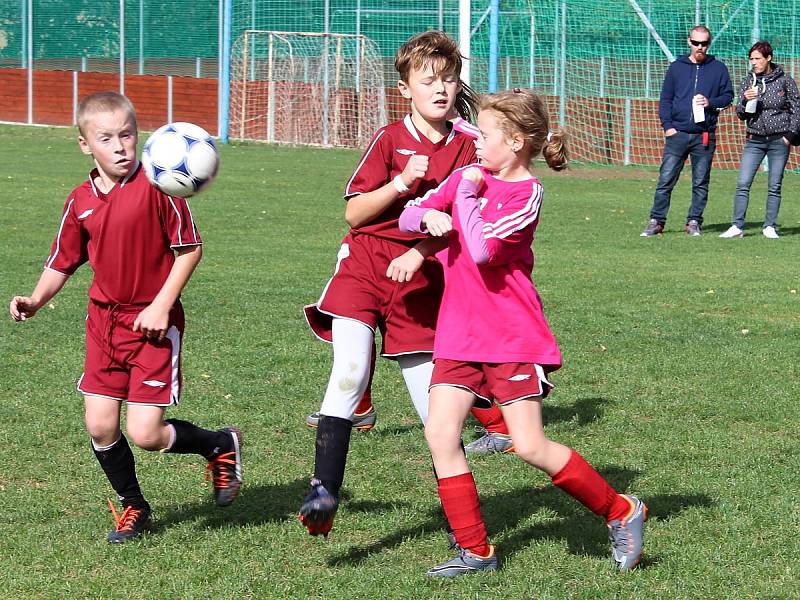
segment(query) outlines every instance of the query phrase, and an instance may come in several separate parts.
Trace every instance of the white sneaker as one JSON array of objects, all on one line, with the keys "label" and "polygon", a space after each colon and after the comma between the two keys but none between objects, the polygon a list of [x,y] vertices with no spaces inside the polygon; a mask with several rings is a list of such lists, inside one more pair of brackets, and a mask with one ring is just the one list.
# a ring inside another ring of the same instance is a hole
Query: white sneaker
[{"label": "white sneaker", "polygon": [[743,230],[735,225],[730,226],[726,231],[719,235],[720,238],[742,238],[744,234]]},{"label": "white sneaker", "polygon": [[764,236],[770,239],[779,239],[779,236],[776,230],[773,226],[768,226],[763,228],[762,233]]}]

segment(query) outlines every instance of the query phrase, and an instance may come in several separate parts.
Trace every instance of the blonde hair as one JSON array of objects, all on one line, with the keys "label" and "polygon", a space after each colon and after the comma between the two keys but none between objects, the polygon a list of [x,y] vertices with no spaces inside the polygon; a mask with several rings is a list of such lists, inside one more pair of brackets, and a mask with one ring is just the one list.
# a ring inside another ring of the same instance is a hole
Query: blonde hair
[{"label": "blonde hair", "polygon": [[562,130],[550,130],[548,110],[541,97],[530,90],[515,88],[514,90],[485,95],[481,97],[480,110],[490,110],[496,116],[500,128],[506,136],[521,135],[525,141],[523,149],[527,149],[530,161],[541,153],[550,169],[560,171],[566,168],[568,163],[568,153],[566,143],[566,133]]},{"label": "blonde hair", "polygon": [[101,112],[112,112],[116,110],[126,111],[130,116],[135,127],[137,127],[136,115],[135,110],[130,100],[125,96],[116,92],[110,91],[104,91],[91,94],[83,98],[79,104],[76,117],[77,125],[81,135],[85,136],[86,127],[94,114]]},{"label": "blonde hair", "polygon": [[[415,35],[403,44],[398,50],[395,57],[395,67],[401,79],[407,82],[412,70],[419,70],[430,64],[437,75],[446,72],[452,72],[460,77],[463,57],[460,53],[457,42],[442,31],[433,30]],[[473,121],[476,115],[478,102],[477,94],[465,83],[461,82],[461,89],[455,99],[454,107],[462,118]]]}]

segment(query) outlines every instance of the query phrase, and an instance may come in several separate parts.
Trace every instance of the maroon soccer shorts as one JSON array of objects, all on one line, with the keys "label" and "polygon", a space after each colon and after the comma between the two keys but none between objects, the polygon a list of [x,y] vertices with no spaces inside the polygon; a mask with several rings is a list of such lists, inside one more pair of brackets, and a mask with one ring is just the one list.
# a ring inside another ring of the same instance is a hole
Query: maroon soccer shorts
[{"label": "maroon soccer shorts", "polygon": [[433,259],[427,259],[420,270],[414,274],[411,281],[399,283],[387,277],[386,272],[391,261],[409,249],[404,245],[374,236],[348,234],[340,249],[334,274],[325,287],[318,302],[304,309],[309,324],[316,335],[325,341],[331,342],[331,322],[334,317],[353,319],[363,323],[372,329],[381,331],[383,344],[381,354],[388,357],[420,352],[432,352],[435,326],[443,289],[443,273],[441,265]]},{"label": "maroon soccer shorts", "polygon": [[160,342],[147,341],[141,332],[132,330],[134,321],[144,307],[111,307],[90,302],[86,322],[86,354],[84,371],[78,383],[78,389],[81,393],[108,397],[133,403],[162,406],[176,404],[180,401],[181,383],[181,347],[184,324],[184,314],[181,304],[177,303],[170,313],[168,331],[164,340]]},{"label": "maroon soccer shorts", "polygon": [[476,405],[483,408],[491,406],[492,399],[502,406],[528,398],[535,397],[545,398],[554,387],[547,379],[544,371],[541,366],[531,363],[489,363],[467,362],[444,359],[435,359],[430,388],[437,386],[452,386],[468,390],[476,396]]}]

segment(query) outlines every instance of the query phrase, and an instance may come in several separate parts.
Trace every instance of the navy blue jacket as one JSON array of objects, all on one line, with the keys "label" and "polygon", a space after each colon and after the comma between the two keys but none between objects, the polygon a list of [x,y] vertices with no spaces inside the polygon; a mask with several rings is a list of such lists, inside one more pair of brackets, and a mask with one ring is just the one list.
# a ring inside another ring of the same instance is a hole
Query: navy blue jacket
[{"label": "navy blue jacket", "polygon": [[[727,67],[709,54],[703,63],[699,64],[692,62],[687,54],[679,57],[669,65],[662,87],[659,106],[659,117],[665,131],[672,128],[685,132],[696,133],[715,130],[719,111],[730,105],[733,99],[733,89]],[[692,99],[697,94],[701,94],[709,100],[710,106],[705,109],[705,122],[694,123],[692,108]]]}]

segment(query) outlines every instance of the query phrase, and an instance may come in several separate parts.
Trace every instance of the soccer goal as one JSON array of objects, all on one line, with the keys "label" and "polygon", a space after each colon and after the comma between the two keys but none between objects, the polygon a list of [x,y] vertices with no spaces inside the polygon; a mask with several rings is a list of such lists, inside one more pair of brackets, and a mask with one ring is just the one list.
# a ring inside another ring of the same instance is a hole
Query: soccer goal
[{"label": "soccer goal", "polygon": [[355,147],[364,146],[377,129],[386,123],[386,101],[381,58],[376,44],[364,35],[246,30],[233,44],[231,59],[230,136],[242,139],[254,139],[281,143]]}]

